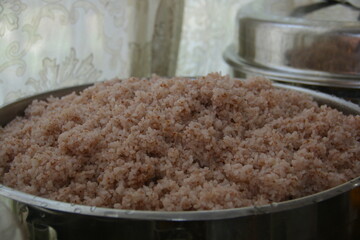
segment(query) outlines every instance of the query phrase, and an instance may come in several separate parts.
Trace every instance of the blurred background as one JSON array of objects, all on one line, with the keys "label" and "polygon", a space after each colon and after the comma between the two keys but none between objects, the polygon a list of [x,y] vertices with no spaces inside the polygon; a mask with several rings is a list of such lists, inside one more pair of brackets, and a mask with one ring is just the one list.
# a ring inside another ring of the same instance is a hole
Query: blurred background
[{"label": "blurred background", "polygon": [[128,0],[119,1],[115,0],[0,0],[0,105],[35,93],[57,88],[89,82],[100,81],[117,77],[122,78],[132,76],[148,76],[154,73],[164,76],[194,76],[216,71],[226,74],[230,71],[222,57],[222,53],[233,37],[236,11],[252,0],[195,0],[144,0],[140,1]]}]

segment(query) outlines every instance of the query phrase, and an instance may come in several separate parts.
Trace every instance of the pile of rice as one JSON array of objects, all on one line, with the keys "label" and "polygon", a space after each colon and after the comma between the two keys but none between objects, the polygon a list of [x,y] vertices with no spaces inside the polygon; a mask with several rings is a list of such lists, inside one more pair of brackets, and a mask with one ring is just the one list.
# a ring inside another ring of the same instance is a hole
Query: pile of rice
[{"label": "pile of rice", "polygon": [[255,78],[243,81],[216,74],[211,74],[194,80],[183,78],[167,78],[154,77],[149,80],[133,78],[98,83],[78,94],[74,93],[61,98],[50,98],[46,101],[34,101],[27,109],[24,117],[19,117],[0,130],[0,180],[3,184],[31,194],[60,201],[113,208],[151,210],[198,210],[221,209],[267,204],[305,196],[336,186],[360,175],[360,116],[347,116],[326,106],[319,106],[310,97],[297,92],[272,87],[271,82],[262,78]]}]

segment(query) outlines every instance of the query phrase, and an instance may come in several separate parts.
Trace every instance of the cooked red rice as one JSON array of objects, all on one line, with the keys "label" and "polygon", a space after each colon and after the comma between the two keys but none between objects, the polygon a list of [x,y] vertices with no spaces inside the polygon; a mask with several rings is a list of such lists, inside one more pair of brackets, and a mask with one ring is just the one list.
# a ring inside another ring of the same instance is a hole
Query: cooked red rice
[{"label": "cooked red rice", "polygon": [[133,78],[98,83],[78,95],[74,93],[62,98],[50,98],[46,101],[34,101],[27,109],[24,117],[19,117],[0,130],[0,180],[3,184],[31,194],[61,201],[112,208],[158,210],[198,210],[230,208],[264,204],[297,198],[324,190],[345,182],[360,175],[360,116],[345,116],[340,112],[325,106],[319,106],[308,96],[292,91],[273,88],[268,80],[258,78],[242,81],[214,74],[193,80],[182,78],[167,78],[154,77],[149,80]]}]

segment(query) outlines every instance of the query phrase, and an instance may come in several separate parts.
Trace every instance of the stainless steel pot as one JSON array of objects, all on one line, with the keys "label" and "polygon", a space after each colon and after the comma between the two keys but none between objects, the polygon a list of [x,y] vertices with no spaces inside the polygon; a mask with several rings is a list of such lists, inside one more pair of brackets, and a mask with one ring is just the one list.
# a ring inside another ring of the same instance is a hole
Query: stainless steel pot
[{"label": "stainless steel pot", "polygon": [[237,25],[234,42],[224,51],[224,58],[231,67],[235,77],[247,77],[255,75],[263,75],[273,80],[308,87],[333,94],[360,103],[360,23],[359,19],[360,13],[359,1],[285,0],[257,0],[239,11],[236,19]]},{"label": "stainless steel pot", "polygon": [[[318,240],[325,239],[360,239],[360,234],[360,177],[337,187],[306,197],[268,205],[223,210],[178,212],[121,210],[78,205],[46,199],[28,194],[0,185],[0,195],[12,201],[14,214],[26,226],[30,239],[128,239],[190,239],[194,240],[207,239],[213,240],[218,239],[274,239],[279,240],[288,239],[295,240],[314,239]],[[87,85],[59,90],[38,95],[15,102],[0,109],[0,123],[2,127],[15,117],[22,114],[25,108],[35,99],[45,99],[49,96],[62,96],[74,91],[82,91]],[[290,89],[308,94],[321,104],[326,104],[338,109],[347,114],[360,114],[360,107],[354,104],[326,94],[297,87],[275,84],[279,88]]]}]

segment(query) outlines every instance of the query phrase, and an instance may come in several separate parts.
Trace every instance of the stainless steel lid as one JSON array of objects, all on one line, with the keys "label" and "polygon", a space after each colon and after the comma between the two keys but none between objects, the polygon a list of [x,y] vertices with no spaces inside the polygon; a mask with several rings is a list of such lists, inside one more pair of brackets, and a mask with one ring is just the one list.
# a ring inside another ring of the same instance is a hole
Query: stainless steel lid
[{"label": "stainless steel lid", "polygon": [[307,84],[351,88],[360,88],[360,0],[341,1],[297,0],[290,1],[282,0],[259,0],[240,10],[237,17],[236,38],[232,46],[228,47],[224,55],[227,62],[233,67],[245,72],[259,73],[268,76],[272,79],[277,80]]}]

